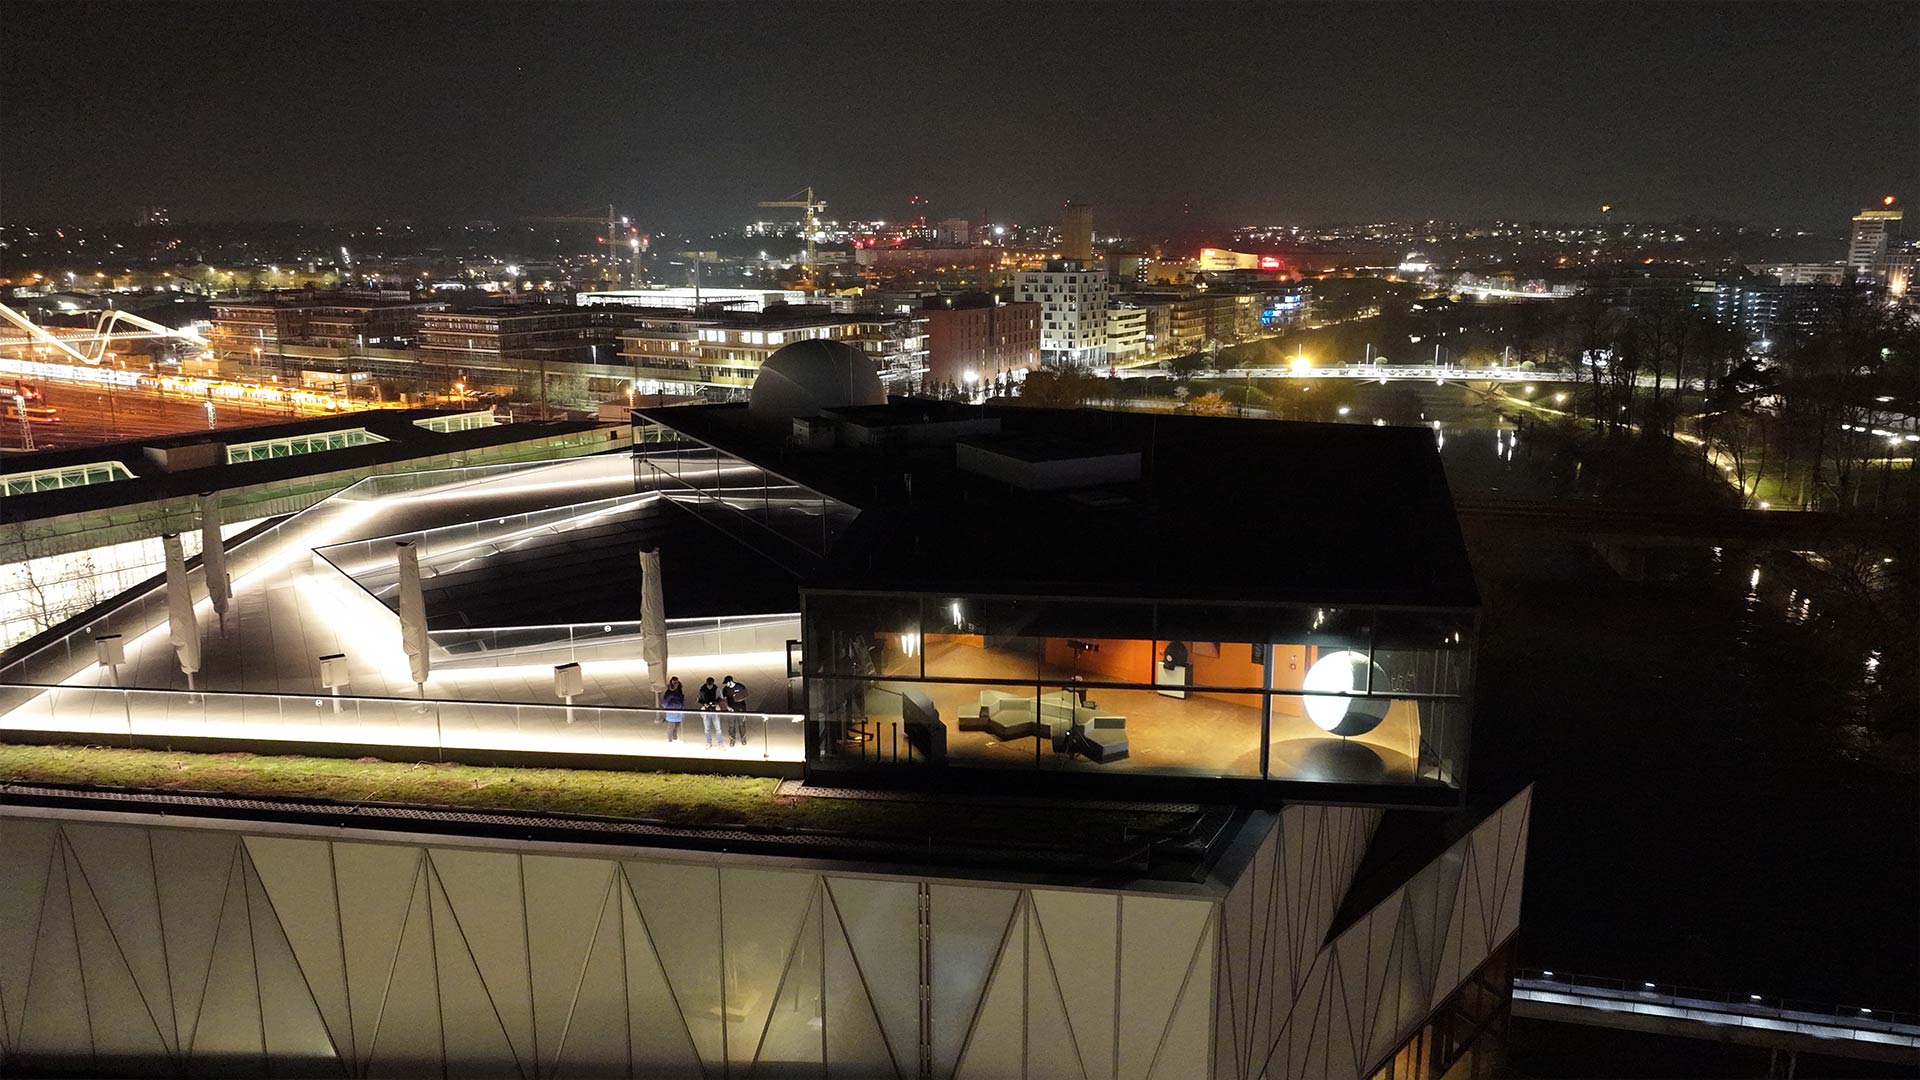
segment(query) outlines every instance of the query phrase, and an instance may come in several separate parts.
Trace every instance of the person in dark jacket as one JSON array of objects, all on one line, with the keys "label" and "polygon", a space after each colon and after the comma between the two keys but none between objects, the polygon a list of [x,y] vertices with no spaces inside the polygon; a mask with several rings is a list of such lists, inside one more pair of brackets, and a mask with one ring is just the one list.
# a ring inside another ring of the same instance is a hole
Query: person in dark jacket
[{"label": "person in dark jacket", "polygon": [[[729,674],[724,678],[722,686],[722,696],[727,711],[731,714],[744,714],[747,710],[747,689],[744,684],[736,680]],[[747,724],[745,717],[740,715],[730,715],[728,719],[728,746],[745,745]]]},{"label": "person in dark jacket", "polygon": [[683,713],[677,710],[684,708],[684,691],[680,680],[676,677],[670,677],[667,687],[661,698],[661,707],[666,710],[665,718],[668,728],[667,739],[670,743],[678,741],[680,725],[683,720]]},{"label": "person in dark jacket", "polygon": [[711,748],[718,744],[721,737],[721,720],[718,714],[720,707],[720,691],[712,677],[708,677],[698,691],[697,701],[698,709],[701,711],[707,748]]}]

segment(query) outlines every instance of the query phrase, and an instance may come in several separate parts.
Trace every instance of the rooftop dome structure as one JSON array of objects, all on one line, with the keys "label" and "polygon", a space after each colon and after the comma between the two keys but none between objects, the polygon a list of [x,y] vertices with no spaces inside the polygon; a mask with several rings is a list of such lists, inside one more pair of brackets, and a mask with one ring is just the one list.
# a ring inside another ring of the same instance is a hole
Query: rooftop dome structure
[{"label": "rooftop dome structure", "polygon": [[791,343],[773,352],[762,365],[750,392],[749,413],[755,418],[779,420],[816,416],[828,409],[886,404],[887,396],[873,364],[860,350],[840,340],[812,339]]}]

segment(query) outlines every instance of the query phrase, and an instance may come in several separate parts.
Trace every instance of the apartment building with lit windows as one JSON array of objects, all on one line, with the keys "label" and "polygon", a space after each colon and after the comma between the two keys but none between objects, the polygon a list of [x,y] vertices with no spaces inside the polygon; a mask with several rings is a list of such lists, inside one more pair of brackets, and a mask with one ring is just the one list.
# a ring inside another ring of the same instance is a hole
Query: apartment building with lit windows
[{"label": "apartment building with lit windows", "polygon": [[635,319],[636,314],[617,308],[590,308],[553,304],[519,304],[466,307],[423,313],[419,321],[418,348],[423,367],[446,382],[464,373],[468,380],[511,381],[542,364],[613,364],[617,353],[619,328]]},{"label": "apartment building with lit windows", "polygon": [[923,316],[885,311],[835,311],[823,305],[773,305],[757,312],[711,310],[698,312],[645,311],[636,313],[632,325],[620,329],[618,354],[639,392],[737,396],[749,389],[767,357],[785,345],[807,340],[843,340],[866,354],[886,381],[895,382],[925,369],[926,346]]},{"label": "apartment building with lit windows", "polygon": [[1014,276],[1014,297],[1016,301],[1038,303],[1041,313],[1041,354],[1043,363],[1061,365],[1098,366],[1107,362],[1107,309],[1110,287],[1106,271],[1072,259],[1052,260],[1040,271],[1022,271]]},{"label": "apartment building with lit windows", "polygon": [[364,349],[387,350],[404,349],[417,332],[421,314],[446,308],[440,302],[360,298],[335,294],[309,294],[304,296],[214,303],[208,337],[210,349],[221,362],[238,368],[277,373],[298,369],[315,359],[347,356]]},{"label": "apartment building with lit windows", "polygon": [[997,378],[1001,374],[1038,367],[1040,360],[1040,305],[1033,303],[1001,303],[986,293],[929,300],[924,310],[927,326],[929,379],[958,385]]}]

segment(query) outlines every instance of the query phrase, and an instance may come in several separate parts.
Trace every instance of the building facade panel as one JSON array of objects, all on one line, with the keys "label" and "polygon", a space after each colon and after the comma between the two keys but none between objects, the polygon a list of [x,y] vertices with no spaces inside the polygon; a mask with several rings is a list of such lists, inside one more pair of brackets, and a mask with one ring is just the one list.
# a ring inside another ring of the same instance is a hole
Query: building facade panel
[{"label": "building facade panel", "polygon": [[1289,806],[1256,822],[1251,854],[1216,885],[1094,889],[850,872],[771,859],[179,820],[12,808],[0,813],[0,931],[14,963],[0,966],[0,1059],[10,1071],[121,1071],[142,1060],[193,1073],[235,1069],[289,1075],[366,1075],[368,1071],[691,1076],[821,1069],[900,1077],[1040,1075],[1251,1078],[1371,1076],[1512,937],[1523,878],[1529,797],[1523,791],[1409,881],[1325,940],[1382,811],[1367,808]]},{"label": "building facade panel", "polygon": [[1389,1064],[1405,1059],[1419,1066],[1391,1071],[1395,1078],[1438,1078],[1471,1049],[1472,1039],[1455,1038],[1435,1048],[1425,1028],[1502,955],[1518,925],[1532,789],[1518,793],[1393,891],[1326,940],[1327,932],[1378,821],[1377,809],[1286,806],[1222,904],[1220,941],[1223,975],[1216,982],[1225,998],[1216,1011],[1212,1075],[1219,1080],[1349,1080],[1388,1075]]},{"label": "building facade panel", "polygon": [[[825,1068],[862,1075],[1004,1075],[996,1061],[1037,1016],[1053,1037],[1025,1041],[1032,1075],[1056,1075],[1098,1062],[1098,1075],[1114,1075],[1114,1017],[1132,1026],[1118,1041],[1118,1076],[1205,1075],[1204,1031],[1211,1017],[1216,896],[1100,891],[1051,892],[1005,883],[834,873],[773,860],[385,836],[381,834],[0,815],[0,921],[13,945],[48,962],[0,966],[0,997],[8,1006],[0,1051],[9,1070],[121,1071],[128,1059],[152,1060],[188,1073],[229,1070],[286,1075],[364,1075],[370,1072],[706,1076]],[[1120,977],[1089,980],[1084,972],[1114,968],[1125,925]]]}]

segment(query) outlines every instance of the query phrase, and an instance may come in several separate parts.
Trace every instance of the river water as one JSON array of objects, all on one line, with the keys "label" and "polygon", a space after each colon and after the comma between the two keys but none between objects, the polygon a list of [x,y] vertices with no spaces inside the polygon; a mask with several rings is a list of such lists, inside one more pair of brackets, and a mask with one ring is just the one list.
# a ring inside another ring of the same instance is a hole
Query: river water
[{"label": "river water", "polygon": [[[1652,581],[1620,581],[1582,541],[1467,530],[1485,610],[1470,785],[1535,782],[1534,817],[1520,955],[1528,966],[1913,1011],[1920,1006],[1920,841],[1914,830],[1920,799],[1913,736],[1913,637],[1912,591],[1899,610],[1846,595],[1802,555],[1707,549],[1663,553]],[[1580,461],[1520,431],[1463,389],[1423,387],[1419,422],[1433,428],[1455,497],[1549,498],[1583,496]],[[1352,418],[1364,420],[1368,399],[1350,397]]]}]

